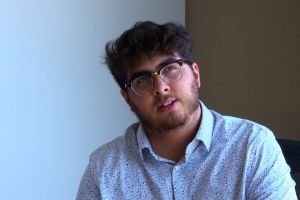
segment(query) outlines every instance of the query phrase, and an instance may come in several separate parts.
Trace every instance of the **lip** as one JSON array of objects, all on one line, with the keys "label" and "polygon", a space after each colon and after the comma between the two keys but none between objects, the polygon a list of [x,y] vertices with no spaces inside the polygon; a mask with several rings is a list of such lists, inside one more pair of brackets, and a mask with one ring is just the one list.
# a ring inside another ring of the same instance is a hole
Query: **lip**
[{"label": "lip", "polygon": [[157,110],[160,112],[165,112],[169,111],[173,109],[177,101],[176,99],[164,99],[164,100],[159,102],[158,105]]}]

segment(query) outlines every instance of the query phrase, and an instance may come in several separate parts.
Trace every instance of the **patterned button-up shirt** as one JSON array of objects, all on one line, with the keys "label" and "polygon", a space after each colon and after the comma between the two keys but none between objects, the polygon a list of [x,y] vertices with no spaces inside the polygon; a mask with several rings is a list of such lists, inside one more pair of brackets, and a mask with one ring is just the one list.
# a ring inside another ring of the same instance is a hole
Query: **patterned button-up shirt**
[{"label": "patterned button-up shirt", "polygon": [[89,163],[81,181],[76,200],[88,200],[105,199],[109,200],[132,199],[136,200],[149,199],[158,200],[162,199],[167,200],[177,199],[182,200],[193,199],[214,200],[249,199],[292,200],[297,199],[294,188],[295,184],[290,175],[290,169],[285,160],[272,132],[263,126],[247,120],[221,115],[206,108],[204,104],[200,102],[202,110],[201,124],[195,137],[187,147],[184,157],[178,163],[156,155],[140,123],[133,124],[127,129],[125,134],[102,146],[91,154]]}]

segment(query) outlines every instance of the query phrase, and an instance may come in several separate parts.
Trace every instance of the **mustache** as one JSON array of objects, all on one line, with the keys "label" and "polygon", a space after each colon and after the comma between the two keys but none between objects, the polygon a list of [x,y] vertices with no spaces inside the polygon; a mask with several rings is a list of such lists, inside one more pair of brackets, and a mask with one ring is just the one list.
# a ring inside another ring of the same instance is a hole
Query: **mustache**
[{"label": "mustache", "polygon": [[157,96],[154,100],[154,104],[158,104],[162,101],[166,99],[174,99],[178,100],[178,97],[175,95],[171,94],[167,94],[165,95],[161,95]]}]

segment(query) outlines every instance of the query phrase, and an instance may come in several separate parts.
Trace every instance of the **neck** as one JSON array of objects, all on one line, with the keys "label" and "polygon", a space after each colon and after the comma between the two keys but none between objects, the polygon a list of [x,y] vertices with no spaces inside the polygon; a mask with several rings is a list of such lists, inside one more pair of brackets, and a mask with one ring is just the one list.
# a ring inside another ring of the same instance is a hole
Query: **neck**
[{"label": "neck", "polygon": [[178,162],[184,156],[187,145],[193,140],[196,134],[200,124],[201,112],[200,105],[195,112],[189,117],[184,125],[171,130],[165,130],[158,133],[152,131],[154,130],[149,130],[145,129],[147,135],[153,149],[155,153],[162,157]]}]

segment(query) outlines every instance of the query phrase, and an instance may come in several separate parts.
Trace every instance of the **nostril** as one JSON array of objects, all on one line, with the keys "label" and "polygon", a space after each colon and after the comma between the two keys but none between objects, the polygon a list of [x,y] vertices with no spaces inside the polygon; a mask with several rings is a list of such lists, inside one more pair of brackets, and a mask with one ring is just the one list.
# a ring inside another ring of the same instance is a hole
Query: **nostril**
[{"label": "nostril", "polygon": [[170,91],[170,89],[169,85],[160,78],[158,77],[159,78],[155,78],[153,82],[153,94],[156,95],[161,95],[166,93]]}]

